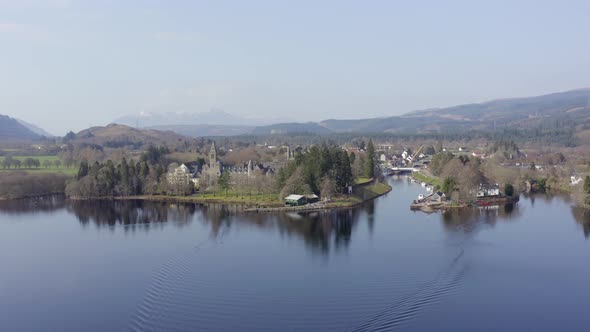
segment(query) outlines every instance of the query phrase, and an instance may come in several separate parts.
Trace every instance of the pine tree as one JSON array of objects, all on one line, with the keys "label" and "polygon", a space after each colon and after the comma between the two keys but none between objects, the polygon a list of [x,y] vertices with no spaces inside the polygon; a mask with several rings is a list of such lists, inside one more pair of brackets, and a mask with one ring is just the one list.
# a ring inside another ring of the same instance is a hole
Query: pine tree
[{"label": "pine tree", "polygon": [[373,178],[375,174],[375,150],[372,139],[370,139],[368,144],[367,144],[365,164],[364,171],[365,169],[365,176],[368,178]]},{"label": "pine tree", "polygon": [[88,163],[88,162],[84,160],[80,162],[80,165],[77,176],[77,180],[79,180],[87,175],[88,175],[89,168]]},{"label": "pine tree", "polygon": [[222,190],[225,191],[227,197],[227,193],[228,191],[231,187],[231,178],[229,172],[224,172],[219,176],[218,183],[219,185]]},{"label": "pine tree", "polygon": [[126,196],[129,192],[129,170],[127,162],[125,158],[123,158],[123,159],[120,166],[120,176],[122,193]]},{"label": "pine tree", "polygon": [[590,176],[586,176],[584,180],[583,187],[583,189],[586,194],[590,194]]},{"label": "pine tree", "polygon": [[441,190],[443,192],[447,195],[449,195],[455,190],[457,186],[457,182],[455,178],[451,176],[449,176],[445,178],[442,185]]}]

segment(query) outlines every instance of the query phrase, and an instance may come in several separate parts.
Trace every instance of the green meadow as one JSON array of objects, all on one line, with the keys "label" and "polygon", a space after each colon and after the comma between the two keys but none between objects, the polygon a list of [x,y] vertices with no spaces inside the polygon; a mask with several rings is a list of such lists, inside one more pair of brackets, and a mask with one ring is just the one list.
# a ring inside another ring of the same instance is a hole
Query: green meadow
[{"label": "green meadow", "polygon": [[[20,160],[22,164],[27,158],[38,159],[42,165],[39,167],[27,168],[23,165],[19,168],[4,168],[1,164],[5,157],[0,155],[0,172],[22,171],[38,173],[62,173],[72,175],[76,174],[79,169],[75,166],[69,168],[65,167],[62,162],[61,166],[56,167],[54,163],[57,160],[61,160],[56,156],[12,156],[13,159]],[[43,166],[45,161],[49,161],[50,165],[47,167]]]}]

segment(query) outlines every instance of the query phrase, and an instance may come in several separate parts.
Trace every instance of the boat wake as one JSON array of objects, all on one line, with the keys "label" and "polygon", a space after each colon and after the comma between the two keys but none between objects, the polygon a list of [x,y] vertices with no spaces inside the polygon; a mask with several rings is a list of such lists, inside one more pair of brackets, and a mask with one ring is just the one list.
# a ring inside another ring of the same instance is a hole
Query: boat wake
[{"label": "boat wake", "polygon": [[181,257],[171,259],[166,263],[162,267],[154,277],[142,301],[138,306],[128,326],[128,331],[160,331],[177,330],[179,326],[175,329],[173,325],[175,320],[169,318],[177,316],[190,317],[190,312],[186,312],[187,308],[182,300],[196,295],[196,287],[203,285],[196,284],[191,275],[191,267],[197,254],[205,248],[209,246],[221,245],[225,234],[225,229],[220,235],[214,239],[207,239],[196,245],[191,250]]},{"label": "boat wake", "polygon": [[380,310],[363,318],[346,331],[393,331],[402,328],[419,315],[428,306],[432,305],[451,293],[460,285],[466,274],[467,270],[467,266],[459,263],[464,254],[464,249],[462,248],[458,254],[452,261],[446,270],[440,273],[433,279],[420,285],[417,289],[404,296],[393,301]]},{"label": "boat wake", "polygon": [[[390,280],[360,287],[349,287],[336,294],[328,292],[332,296],[317,302],[317,294],[303,288],[297,297],[282,296],[280,290],[260,289],[221,281],[212,273],[199,269],[201,256],[196,254],[223,244],[223,231],[220,237],[203,241],[184,256],[169,260],[155,275],[128,326],[128,331],[173,331],[216,330],[244,330],[273,331],[279,328],[289,330],[383,331],[400,329],[417,317],[428,307],[440,301],[457,289],[466,275],[467,267],[464,263],[464,250],[461,245],[458,253],[442,271],[426,282],[415,282]],[[341,303],[356,303],[356,305],[342,306]],[[267,315],[281,319],[268,320]],[[394,292],[402,296],[393,297]]]}]

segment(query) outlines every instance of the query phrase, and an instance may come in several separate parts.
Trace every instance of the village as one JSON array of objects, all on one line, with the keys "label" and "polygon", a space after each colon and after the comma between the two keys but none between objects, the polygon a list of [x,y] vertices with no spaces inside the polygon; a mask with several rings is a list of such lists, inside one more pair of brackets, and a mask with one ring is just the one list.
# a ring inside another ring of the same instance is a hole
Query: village
[{"label": "village", "polygon": [[322,208],[337,198],[353,194],[359,183],[377,181],[391,175],[400,175],[421,184],[426,191],[409,204],[411,209],[431,211],[441,209],[504,204],[518,201],[518,192],[544,189],[550,176],[561,170],[560,180],[572,188],[583,183],[583,178],[574,172],[566,169],[563,156],[544,164],[538,156],[533,160],[513,146],[492,151],[479,147],[456,146],[444,147],[440,144],[421,144],[416,148],[384,143],[373,146],[374,176],[366,177],[367,145],[364,140],[345,144],[337,148],[345,152],[350,160],[350,170],[355,180],[340,184],[341,188],[327,192],[308,190],[281,191],[276,189],[278,172],[296,159],[294,155],[307,152],[315,145],[292,147],[286,144],[280,146],[258,145],[258,149],[274,149],[274,158],[265,162],[250,159],[228,164],[221,161],[215,142],[211,144],[207,160],[187,162],[169,168],[167,175],[170,195],[201,195],[213,192],[242,192],[267,192],[270,196],[278,194],[279,200],[270,205],[274,208],[280,206],[301,209],[302,205],[311,208]]}]

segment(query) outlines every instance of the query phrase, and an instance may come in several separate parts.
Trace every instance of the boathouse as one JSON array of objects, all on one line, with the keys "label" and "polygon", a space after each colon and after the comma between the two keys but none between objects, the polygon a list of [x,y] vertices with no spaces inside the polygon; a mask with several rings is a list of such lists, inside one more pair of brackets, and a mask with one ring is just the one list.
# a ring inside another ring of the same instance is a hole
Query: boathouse
[{"label": "boathouse", "polygon": [[304,195],[300,195],[292,194],[286,197],[285,198],[285,204],[289,206],[299,206],[307,204],[307,200],[305,196]]}]

